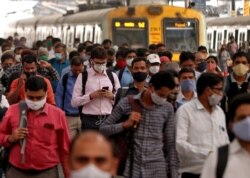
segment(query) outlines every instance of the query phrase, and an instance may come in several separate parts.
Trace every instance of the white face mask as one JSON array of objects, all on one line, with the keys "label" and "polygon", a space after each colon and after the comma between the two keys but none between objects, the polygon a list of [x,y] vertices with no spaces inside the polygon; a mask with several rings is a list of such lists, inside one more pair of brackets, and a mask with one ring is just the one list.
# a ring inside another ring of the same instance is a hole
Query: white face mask
[{"label": "white face mask", "polygon": [[155,93],[155,92],[151,94],[151,98],[154,103],[158,105],[164,105],[162,104],[166,103],[167,99],[165,98],[163,98],[159,96]]},{"label": "white face mask", "polygon": [[21,55],[15,55],[15,58],[16,62],[21,62]]},{"label": "white face mask", "polygon": [[132,67],[132,63],[134,59],[135,58],[129,58],[131,59],[127,59],[126,62],[127,66]]},{"label": "white face mask", "polygon": [[106,63],[102,64],[94,64],[94,66],[93,66],[95,70],[99,73],[101,73],[105,71],[106,69]]},{"label": "white face mask", "polygon": [[38,101],[33,101],[26,98],[25,97],[25,101],[29,109],[30,108],[32,110],[36,111],[42,108],[43,108],[44,104],[45,106],[47,96],[45,96],[42,100]]},{"label": "white face mask", "polygon": [[160,68],[160,66],[151,66],[149,69],[150,73],[155,74],[159,72]]},{"label": "white face mask", "polygon": [[81,169],[77,171],[72,171],[70,177],[71,178],[110,178],[113,176],[110,173],[102,171],[103,170],[98,169],[95,165],[91,164],[90,164],[84,168]]},{"label": "white face mask", "polygon": [[213,93],[213,95],[209,97],[208,98],[209,105],[213,107],[219,104],[221,100],[221,99],[224,97],[215,93]]}]

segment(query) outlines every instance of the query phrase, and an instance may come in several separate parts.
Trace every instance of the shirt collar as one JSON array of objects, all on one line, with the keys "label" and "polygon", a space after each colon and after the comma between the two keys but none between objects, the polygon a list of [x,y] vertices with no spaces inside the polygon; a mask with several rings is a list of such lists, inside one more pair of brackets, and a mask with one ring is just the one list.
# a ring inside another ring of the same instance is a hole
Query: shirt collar
[{"label": "shirt collar", "polygon": [[127,65],[124,70],[124,72],[128,72],[131,73],[128,68]]},{"label": "shirt collar", "polygon": [[[177,100],[185,101],[189,101],[187,100],[186,99],[182,92],[181,93],[181,89],[179,93],[178,92]],[[193,90],[194,94],[191,100],[197,98],[197,93],[194,91]]]},{"label": "shirt collar", "polygon": [[[38,113],[37,115],[39,115],[43,114],[48,115],[49,112],[48,105],[49,104],[45,103],[43,110]],[[29,108],[28,111],[31,111]]]},{"label": "shirt collar", "polygon": [[[233,83],[237,83],[237,82],[234,77],[233,74],[233,73],[230,74],[230,78],[232,82]],[[248,82],[248,79],[250,75],[250,73],[247,73],[247,76],[244,82]]]},{"label": "shirt collar", "polygon": [[205,109],[201,102],[200,102],[198,98],[197,97],[194,101],[197,109],[200,110]]}]

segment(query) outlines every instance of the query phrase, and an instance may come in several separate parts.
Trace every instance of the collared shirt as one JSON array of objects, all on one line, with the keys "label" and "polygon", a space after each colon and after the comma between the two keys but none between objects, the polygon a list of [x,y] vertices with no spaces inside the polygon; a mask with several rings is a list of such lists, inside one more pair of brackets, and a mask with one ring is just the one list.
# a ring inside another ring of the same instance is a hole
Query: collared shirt
[{"label": "collared shirt", "polygon": [[61,78],[67,73],[71,71],[71,66],[67,66],[67,67],[63,69],[61,74]]},{"label": "collared shirt", "polygon": [[197,81],[201,74],[201,73],[195,70],[195,74],[196,80]]},{"label": "collared shirt", "polygon": [[176,114],[177,126],[177,135],[176,144],[179,157],[181,165],[180,166],[180,173],[186,172],[196,174],[201,174],[202,168],[205,161],[209,153],[210,152],[216,150],[218,147],[229,143],[226,127],[225,118],[225,114],[219,106],[215,106],[212,111],[212,113],[209,113],[198,99],[196,99],[189,102],[182,106],[178,109]]},{"label": "collared shirt", "polygon": [[[230,77],[232,83],[237,83],[238,84],[234,77],[233,73],[231,73],[229,77]],[[245,80],[243,83],[248,83],[248,79],[250,75],[248,72]],[[238,85],[238,88],[241,89],[241,85]]]},{"label": "collared shirt", "polygon": [[[133,177],[154,178],[152,177],[162,178],[166,178],[168,172],[172,178],[178,178],[178,161],[177,154],[175,146],[175,135],[176,131],[175,124],[173,106],[167,102],[162,105],[153,105],[150,109],[142,107],[142,117],[138,128],[134,131],[133,138],[134,151],[133,160]],[[127,97],[124,97],[116,106],[109,117],[101,124],[100,131],[107,135],[111,135],[124,132],[123,123],[117,123],[123,115],[128,115],[131,113],[132,109]],[[129,177],[130,160],[127,160],[126,168],[125,173],[125,177]],[[141,102],[141,93],[137,95],[134,97]],[[127,157],[130,159],[130,156]]]},{"label": "collared shirt", "polygon": [[[64,88],[62,79],[60,80],[58,85],[57,88],[55,95],[56,105],[60,108],[61,108],[66,112],[64,113],[71,114],[77,114],[79,113],[78,108],[72,106],[71,103],[72,95],[74,87],[74,85],[76,81],[77,77],[73,75],[73,74],[71,71],[68,73],[65,74],[68,75],[68,79],[66,84],[66,88]],[[63,95],[65,89],[65,98],[63,98]],[[63,99],[64,101],[64,108],[63,105]]]},{"label": "collared shirt", "polygon": [[[48,79],[44,78],[45,81],[47,85],[47,103],[54,105],[56,104],[55,102],[53,90],[50,82]],[[26,99],[25,98],[25,83],[23,83],[23,85],[21,87],[19,94],[19,99],[18,101]],[[18,80],[20,79],[16,79],[11,83],[10,92],[9,94],[13,94],[11,93],[15,92],[16,89],[18,85]]]},{"label": "collared shirt", "polygon": [[69,60],[65,59],[61,64],[61,61],[56,59],[55,57],[54,59],[52,59],[48,61],[56,70],[59,74],[60,78],[62,76],[61,73],[62,75],[62,70],[68,66],[69,66]]},{"label": "collared shirt", "polygon": [[[226,178],[249,178],[250,176],[250,153],[242,147],[239,143],[237,139],[236,139],[230,144],[229,149],[229,153],[228,160],[224,173],[223,177]],[[203,169],[201,178],[216,178],[216,171],[218,155],[218,151],[216,151],[216,152],[210,155],[206,161]]]},{"label": "collared shirt", "polygon": [[[28,130],[27,143],[25,149],[25,161],[23,164],[21,161],[21,151],[20,142],[17,142],[12,145],[10,155],[9,162],[14,166],[20,169],[26,170],[29,169],[40,170],[44,170],[53,167],[57,165],[61,162],[64,169],[64,173],[67,174],[66,168],[67,166],[66,158],[67,158],[69,151],[69,145],[70,141],[68,128],[65,116],[63,112],[59,109],[49,104],[45,104],[44,110],[38,114],[28,110],[27,114],[28,122]],[[0,144],[5,147],[9,147],[8,137],[19,127],[19,104],[15,104],[10,107],[5,116],[0,126]]]},{"label": "collared shirt", "polygon": [[178,108],[182,105],[188,102],[197,98],[197,94],[194,90],[193,93],[193,98],[192,96],[191,100],[187,100],[183,94],[181,90],[180,90],[177,96],[176,103]]},{"label": "collared shirt", "polygon": [[[87,70],[88,74],[87,83],[86,81],[85,89],[85,93],[86,94],[82,95],[82,74],[79,74],[74,87],[72,100],[71,101],[72,106],[75,107],[82,106],[83,104],[83,108],[82,112],[85,114],[98,115],[108,115],[111,113],[113,106],[114,101],[105,97],[97,98],[90,100],[90,94],[95,91],[100,90],[104,87],[109,87],[109,91],[113,91],[113,86],[106,72],[106,71],[102,74],[97,73],[91,68]],[[120,84],[117,76],[114,72],[113,75],[115,86],[115,91],[117,91],[119,87],[120,89]]]},{"label": "collared shirt", "polygon": [[[131,85],[129,84],[133,83],[133,77],[131,73],[128,68],[129,67],[125,67],[125,68],[122,75],[121,82],[121,87],[125,87]],[[119,74],[120,70],[116,73],[119,77]]]}]

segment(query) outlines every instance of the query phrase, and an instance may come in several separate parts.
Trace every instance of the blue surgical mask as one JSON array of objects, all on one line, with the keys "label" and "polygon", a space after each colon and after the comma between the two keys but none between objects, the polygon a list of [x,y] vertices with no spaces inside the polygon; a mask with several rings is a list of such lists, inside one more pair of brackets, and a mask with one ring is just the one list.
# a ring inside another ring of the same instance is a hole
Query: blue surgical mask
[{"label": "blue surgical mask", "polygon": [[62,58],[62,54],[60,53],[55,53],[55,57],[57,60],[61,60]]},{"label": "blue surgical mask", "polygon": [[248,116],[248,117],[240,121],[233,124],[233,128],[232,129],[233,131],[236,136],[237,137],[242,140],[245,141],[250,142],[250,116]]},{"label": "blue surgical mask", "polygon": [[185,92],[189,92],[197,90],[196,89],[196,81],[191,79],[186,79],[188,80],[184,80],[180,82],[181,91]]}]

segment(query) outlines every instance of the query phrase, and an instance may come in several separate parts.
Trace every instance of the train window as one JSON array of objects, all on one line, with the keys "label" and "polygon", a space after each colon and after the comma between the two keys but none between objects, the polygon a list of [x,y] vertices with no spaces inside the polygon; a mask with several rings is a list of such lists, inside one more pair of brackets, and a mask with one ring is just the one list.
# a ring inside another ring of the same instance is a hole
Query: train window
[{"label": "train window", "polygon": [[116,45],[120,45],[126,43],[132,48],[147,47],[148,45],[148,24],[147,20],[139,18],[131,18],[127,19],[113,19],[112,26],[112,35],[113,43]]},{"label": "train window", "polygon": [[198,20],[192,19],[182,19],[181,23],[180,20],[175,18],[165,18],[164,21],[164,41],[166,45],[167,49],[178,52],[185,51],[196,51],[199,45],[199,31]]}]

